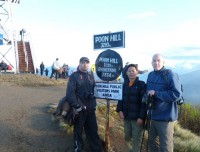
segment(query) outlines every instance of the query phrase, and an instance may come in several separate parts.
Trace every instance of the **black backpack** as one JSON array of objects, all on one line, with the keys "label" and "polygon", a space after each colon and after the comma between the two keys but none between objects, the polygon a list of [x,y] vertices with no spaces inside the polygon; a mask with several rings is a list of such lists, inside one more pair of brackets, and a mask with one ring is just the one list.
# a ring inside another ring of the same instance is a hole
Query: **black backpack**
[{"label": "black backpack", "polygon": [[62,116],[62,117],[66,123],[70,126],[73,126],[78,113],[77,112],[75,108],[70,106],[68,102],[67,101],[66,97],[62,97],[64,98],[61,98],[56,109],[53,113],[53,116],[56,117]]}]

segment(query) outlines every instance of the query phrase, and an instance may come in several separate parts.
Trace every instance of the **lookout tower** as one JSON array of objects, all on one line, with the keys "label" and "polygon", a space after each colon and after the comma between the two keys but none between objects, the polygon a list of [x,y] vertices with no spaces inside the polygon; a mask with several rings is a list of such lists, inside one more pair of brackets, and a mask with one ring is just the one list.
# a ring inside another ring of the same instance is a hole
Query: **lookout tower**
[{"label": "lookout tower", "polygon": [[0,62],[3,60],[9,65],[11,66],[15,74],[16,73],[35,73],[35,69],[32,51],[30,43],[30,41],[26,41],[26,33],[25,29],[20,30],[22,31],[17,32],[14,28],[12,14],[12,8],[20,4],[20,0],[0,0]]}]

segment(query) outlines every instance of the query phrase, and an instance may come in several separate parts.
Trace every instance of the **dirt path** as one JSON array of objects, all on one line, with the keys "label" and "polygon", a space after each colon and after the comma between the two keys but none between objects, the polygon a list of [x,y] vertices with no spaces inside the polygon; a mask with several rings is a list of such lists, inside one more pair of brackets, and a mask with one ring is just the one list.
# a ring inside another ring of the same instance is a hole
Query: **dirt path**
[{"label": "dirt path", "polygon": [[25,87],[8,84],[2,84],[1,82],[0,87],[0,148],[0,152],[70,152],[71,147],[72,137],[68,135],[59,129],[58,125],[52,122],[51,114],[47,113],[47,106],[52,103],[56,103],[65,93],[65,86],[35,87]]}]

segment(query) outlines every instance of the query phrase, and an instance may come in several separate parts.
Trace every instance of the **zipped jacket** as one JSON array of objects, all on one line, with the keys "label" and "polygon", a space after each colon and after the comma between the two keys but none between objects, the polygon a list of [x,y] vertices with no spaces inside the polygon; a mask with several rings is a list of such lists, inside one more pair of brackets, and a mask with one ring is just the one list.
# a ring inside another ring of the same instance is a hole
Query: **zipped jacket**
[{"label": "zipped jacket", "polygon": [[139,80],[138,77],[135,80],[133,85],[129,87],[129,81],[126,81],[123,86],[123,95],[122,100],[119,100],[118,102],[116,111],[118,112],[122,111],[124,115],[124,119],[127,120],[136,120],[139,118],[143,119],[144,121],[146,114],[146,104],[144,103],[142,103],[142,98],[144,94],[146,91],[146,87],[145,82]]},{"label": "zipped jacket", "polygon": [[177,102],[179,98],[180,100],[181,94],[181,85],[176,74],[171,71],[166,75],[167,79],[167,82],[165,79],[163,75],[163,72],[166,70],[164,66],[161,70],[157,71],[153,71],[149,73],[147,80],[147,92],[150,90],[155,90],[155,94],[153,98],[153,105],[151,110],[148,115],[150,119],[158,121],[173,121],[177,120],[178,116],[178,107]]},{"label": "zipped jacket", "polygon": [[79,70],[70,75],[66,91],[66,98],[70,105],[76,108],[76,107],[85,106],[86,108],[86,110],[91,110],[96,108],[96,100],[94,96],[94,91],[95,83],[93,75],[88,73],[82,72]]}]

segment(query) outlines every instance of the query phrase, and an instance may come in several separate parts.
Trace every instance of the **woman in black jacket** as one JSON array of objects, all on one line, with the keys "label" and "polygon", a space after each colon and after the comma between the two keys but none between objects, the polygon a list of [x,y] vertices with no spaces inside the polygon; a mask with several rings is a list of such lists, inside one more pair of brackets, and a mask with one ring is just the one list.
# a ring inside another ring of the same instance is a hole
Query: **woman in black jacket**
[{"label": "woman in black jacket", "polygon": [[127,68],[127,69],[126,73],[128,77],[128,81],[125,81],[123,87],[123,96],[122,100],[118,101],[117,108],[117,112],[119,113],[119,117],[123,120],[124,120],[124,125],[125,141],[127,142],[129,149],[129,151],[134,152],[138,152],[138,151],[140,147],[140,143],[142,135],[143,125],[145,120],[146,112],[146,107],[145,103],[142,103],[142,98],[144,94],[146,91],[146,87],[145,82],[139,80],[138,76],[138,65],[136,64],[129,64]]}]

